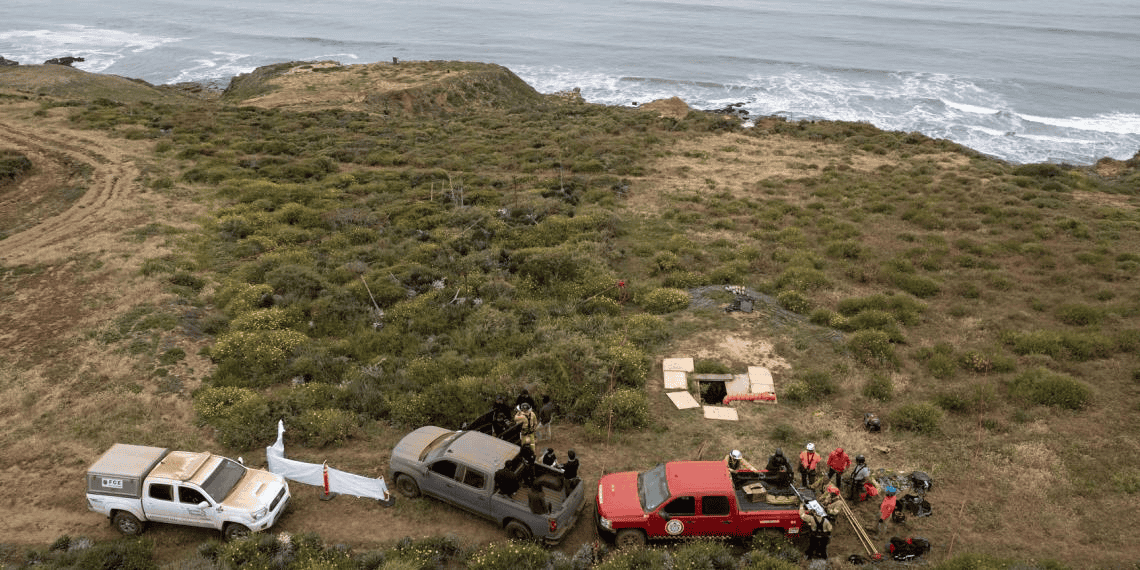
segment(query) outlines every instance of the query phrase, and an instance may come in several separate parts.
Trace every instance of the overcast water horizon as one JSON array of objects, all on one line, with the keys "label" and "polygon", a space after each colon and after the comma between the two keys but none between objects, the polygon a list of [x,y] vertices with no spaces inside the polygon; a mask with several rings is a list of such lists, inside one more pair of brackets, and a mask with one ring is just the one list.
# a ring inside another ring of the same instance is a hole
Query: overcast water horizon
[{"label": "overcast water horizon", "polygon": [[717,109],[739,103],[750,115],[867,122],[881,128],[948,139],[991,156],[1017,163],[1050,162],[1088,165],[1103,157],[1128,159],[1140,149],[1140,5],[1122,0],[1090,0],[1080,3],[1051,0],[940,0],[815,0],[811,2],[720,0],[591,0],[538,2],[514,0],[478,4],[456,0],[423,3],[404,0],[335,0],[328,2],[241,0],[69,1],[7,0],[0,9],[0,56],[29,65],[64,56],[84,57],[77,69],[141,79],[155,84],[197,82],[225,85],[232,77],[264,65],[295,60],[334,60],[346,65],[390,60],[460,60],[502,64],[543,94],[578,88],[586,101],[624,106],[677,96],[696,109]]}]

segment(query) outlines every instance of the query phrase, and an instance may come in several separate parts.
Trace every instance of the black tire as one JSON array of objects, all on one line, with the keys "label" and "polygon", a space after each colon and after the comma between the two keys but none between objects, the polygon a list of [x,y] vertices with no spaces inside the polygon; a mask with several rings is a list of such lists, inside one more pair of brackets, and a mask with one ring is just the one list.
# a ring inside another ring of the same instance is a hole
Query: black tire
[{"label": "black tire", "polygon": [[396,486],[400,493],[406,497],[413,499],[419,497],[421,493],[417,483],[413,478],[405,474],[398,474],[396,477]]},{"label": "black tire", "polygon": [[137,536],[143,533],[144,527],[142,522],[131,513],[123,511],[117,511],[112,518],[112,524],[123,534],[131,536]]},{"label": "black tire", "polygon": [[224,537],[227,542],[231,542],[248,538],[251,534],[251,530],[247,527],[238,523],[227,523],[223,530]]},{"label": "black tire", "polygon": [[511,520],[505,526],[506,533],[510,539],[522,541],[530,540],[533,536],[529,528],[525,525],[517,521]]},{"label": "black tire", "polygon": [[615,539],[615,546],[620,549],[642,547],[646,545],[647,541],[645,533],[638,529],[622,529],[617,532]]}]

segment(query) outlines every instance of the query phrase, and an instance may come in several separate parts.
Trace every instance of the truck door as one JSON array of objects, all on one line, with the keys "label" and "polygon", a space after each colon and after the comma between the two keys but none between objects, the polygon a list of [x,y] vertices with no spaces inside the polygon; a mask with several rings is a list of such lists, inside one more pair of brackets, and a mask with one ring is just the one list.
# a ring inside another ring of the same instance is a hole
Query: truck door
[{"label": "truck door", "polygon": [[701,496],[700,505],[700,514],[693,517],[691,534],[702,536],[730,536],[738,533],[731,512],[731,504],[728,496],[716,495]]},{"label": "truck door", "polygon": [[478,513],[485,514],[489,512],[489,501],[490,491],[487,487],[491,483],[487,475],[479,470],[466,465],[462,467],[462,477],[458,480],[453,490],[456,501],[466,507]]},{"label": "truck door", "polygon": [[474,469],[469,469],[465,466],[450,460],[441,460],[431,464],[424,480],[424,490],[437,497],[458,506],[484,515],[488,508],[488,494],[486,488],[488,481],[486,474]]},{"label": "truck door", "polygon": [[670,500],[658,510],[656,516],[650,516],[646,529],[648,536],[661,537],[685,536],[692,535],[691,528],[693,520],[696,515],[696,498],[692,496],[681,496]]},{"label": "truck door", "polygon": [[[178,503],[179,511],[178,515],[181,519],[182,524],[204,527],[216,527],[215,521],[211,518],[207,509],[212,509],[213,505],[208,501],[202,492],[192,487],[178,485]],[[205,507],[199,506],[204,502],[211,504]]]},{"label": "truck door", "polygon": [[179,508],[175,500],[173,483],[146,483],[146,488],[143,499],[143,510],[148,520],[160,522],[179,523],[178,516]]}]

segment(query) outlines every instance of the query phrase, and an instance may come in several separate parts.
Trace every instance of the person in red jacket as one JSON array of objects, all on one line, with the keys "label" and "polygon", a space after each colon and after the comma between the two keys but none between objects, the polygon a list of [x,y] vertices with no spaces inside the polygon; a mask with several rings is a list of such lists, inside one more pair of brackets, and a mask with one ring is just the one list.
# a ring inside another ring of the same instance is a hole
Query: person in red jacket
[{"label": "person in red jacket", "polygon": [[815,448],[814,443],[808,442],[805,449],[799,455],[799,464],[798,469],[801,475],[801,481],[803,486],[808,487],[814,486],[818,471],[819,464],[821,460],[821,456],[815,452]]},{"label": "person in red jacket", "polygon": [[880,507],[880,517],[877,530],[879,536],[887,529],[887,521],[889,521],[896,508],[896,488],[888,485],[885,489],[885,495]]},{"label": "person in red jacket", "polygon": [[841,479],[843,474],[852,461],[842,447],[838,447],[830,453],[827,460],[827,464],[829,468],[829,472],[827,478],[829,481],[834,475],[836,487],[841,487]]}]

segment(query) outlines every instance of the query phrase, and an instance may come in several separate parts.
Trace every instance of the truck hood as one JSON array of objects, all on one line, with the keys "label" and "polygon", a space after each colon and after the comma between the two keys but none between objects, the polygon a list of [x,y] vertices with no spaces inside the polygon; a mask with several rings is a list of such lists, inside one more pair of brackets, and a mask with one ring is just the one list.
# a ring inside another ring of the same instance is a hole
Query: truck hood
[{"label": "truck hood", "polygon": [[230,509],[248,511],[255,511],[263,506],[267,508],[285,485],[284,479],[280,476],[267,471],[256,469],[248,469],[246,473],[230,492],[221,504]]},{"label": "truck hood", "polygon": [[603,476],[599,483],[597,502],[599,515],[610,520],[635,518],[642,519],[646,517],[642,507],[638,493],[638,472],[622,472]]}]

